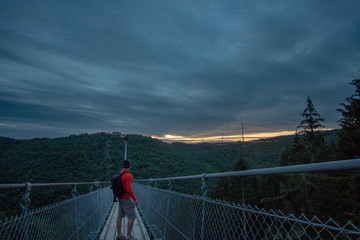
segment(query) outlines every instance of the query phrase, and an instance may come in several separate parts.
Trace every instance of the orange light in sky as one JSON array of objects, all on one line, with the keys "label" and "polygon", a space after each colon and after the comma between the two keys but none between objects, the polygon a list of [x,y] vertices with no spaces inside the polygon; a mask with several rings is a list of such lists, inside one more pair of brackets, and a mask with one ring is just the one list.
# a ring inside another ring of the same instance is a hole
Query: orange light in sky
[{"label": "orange light in sky", "polygon": [[[235,135],[213,136],[206,137],[196,136],[187,136],[173,135],[168,134],[163,136],[164,137],[154,136],[151,137],[167,142],[182,142],[191,143],[212,142],[233,142],[242,141],[242,135],[240,134]],[[251,141],[260,139],[264,138],[268,138],[287,135],[294,135],[296,131],[281,131],[279,132],[255,133],[253,134],[244,134],[244,140],[247,141]]]}]

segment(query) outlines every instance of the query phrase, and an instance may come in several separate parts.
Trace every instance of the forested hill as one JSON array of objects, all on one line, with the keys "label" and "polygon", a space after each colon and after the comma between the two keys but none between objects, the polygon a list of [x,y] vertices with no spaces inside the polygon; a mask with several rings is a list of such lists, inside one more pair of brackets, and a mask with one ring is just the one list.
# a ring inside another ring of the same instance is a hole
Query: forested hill
[{"label": "forested hill", "polygon": [[[85,181],[105,181],[109,180],[111,176],[122,168],[122,161],[124,157],[124,137],[119,135],[103,133],[89,134],[74,135],[67,137],[50,139],[46,138],[40,138],[28,140],[18,140],[7,138],[0,138],[0,183],[39,182],[62,182]],[[132,171],[134,178],[151,178],[203,173],[213,169],[210,165],[202,163],[198,160],[190,157],[175,149],[171,145],[152,138],[138,135],[127,135],[126,137],[129,143],[128,147],[127,158],[131,161],[133,166]]]},{"label": "forested hill", "polygon": [[[52,139],[46,138],[39,138],[27,140],[18,140],[0,137],[0,183],[21,183],[25,182],[38,183],[46,183],[96,181],[109,181],[112,175],[121,170],[124,156],[124,137],[118,134],[99,133],[95,134],[84,134]],[[198,174],[206,172],[215,172],[214,168],[207,164],[201,162],[195,158],[192,158],[177,150],[171,145],[152,138],[138,135],[126,135],[128,146],[127,158],[132,162],[132,172],[135,179]],[[49,188],[33,189],[31,196],[32,201],[31,208],[53,203],[68,198],[71,189],[64,187],[59,189]],[[17,205],[21,196],[14,191],[0,190],[0,219],[18,212],[19,209]]]},{"label": "forested hill", "polygon": [[229,143],[210,143],[188,144],[180,143],[176,142],[172,144],[175,148],[181,151],[185,154],[197,158],[202,162],[207,163],[215,167],[218,170],[229,171],[233,170],[233,167],[238,160],[241,153],[243,158],[247,163],[251,169],[269,167],[278,165],[282,150],[283,151],[292,144],[294,136],[283,136],[279,137],[266,139],[242,143],[243,142]]},{"label": "forested hill", "polygon": [[[292,146],[295,136],[296,135],[289,135],[287,136],[282,136],[265,139],[256,140],[256,141],[228,143],[210,143],[186,144],[177,142],[171,143],[174,147],[190,157],[196,158],[202,162],[207,163],[214,167],[219,171],[221,170],[226,171],[232,171],[241,154],[243,159],[248,165],[249,169],[254,169],[279,166],[280,159],[283,152]],[[333,143],[337,141],[338,130],[329,131],[323,132],[327,144]]]},{"label": "forested hill", "polygon": [[[44,183],[96,181],[109,181],[112,175],[119,171],[122,167],[122,162],[124,155],[124,137],[119,134],[99,133],[91,134],[72,135],[68,137],[56,138],[39,138],[27,140],[18,140],[0,137],[0,183],[21,183],[25,182],[38,183]],[[217,144],[213,143],[191,144],[174,143],[170,144],[149,137],[138,135],[126,135],[128,146],[127,158],[132,162],[132,172],[135,179],[180,176],[233,170],[233,166],[238,160],[241,152],[244,160],[248,163],[250,168],[258,168],[274,166],[278,166],[281,152],[292,144],[293,136],[281,137],[246,143],[229,143]],[[71,190],[67,188],[44,188],[32,190],[32,200],[31,208],[37,207],[56,202],[68,198]],[[18,210],[17,203],[21,197],[17,192],[0,190],[0,218],[13,214]]]},{"label": "forested hill", "polygon": [[[0,137],[0,183],[41,182],[105,181],[106,181],[115,173],[120,170],[124,154],[124,137],[118,134],[98,133],[91,134],[72,135],[68,137],[56,138],[38,138],[27,140],[18,140]],[[282,152],[292,144],[294,136],[285,136],[243,143],[211,143],[191,144],[177,143],[169,144],[149,137],[138,135],[126,135],[128,146],[127,158],[133,163],[132,173],[136,179],[147,178],[165,177],[216,172],[221,170],[230,171],[239,158],[240,152],[250,168],[259,168],[277,166]]]}]

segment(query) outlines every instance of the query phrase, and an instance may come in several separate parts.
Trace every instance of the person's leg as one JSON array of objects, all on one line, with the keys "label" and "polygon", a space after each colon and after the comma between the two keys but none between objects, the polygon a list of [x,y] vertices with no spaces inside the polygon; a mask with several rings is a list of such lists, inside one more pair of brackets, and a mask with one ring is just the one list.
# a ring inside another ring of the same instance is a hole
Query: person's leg
[{"label": "person's leg", "polygon": [[118,232],[116,240],[117,239],[125,239],[125,237],[122,233],[121,231],[123,218],[125,216],[125,212],[122,205],[119,200],[119,204],[118,208],[119,206],[118,212],[118,216],[116,221],[117,231]]},{"label": "person's leg", "polygon": [[127,237],[130,237],[131,235],[131,233],[134,222],[135,219],[128,219],[127,230]]},{"label": "person's leg", "polygon": [[116,221],[117,227],[118,236],[119,236],[123,235],[121,233],[122,222],[122,218],[118,217]]},{"label": "person's leg", "polygon": [[[124,201],[122,201],[124,208],[125,213],[128,219],[127,230],[127,237],[129,238],[131,235],[131,233],[135,218],[136,218],[136,214],[134,202],[129,198],[127,199],[121,199]],[[132,237],[131,239],[133,239]]]}]

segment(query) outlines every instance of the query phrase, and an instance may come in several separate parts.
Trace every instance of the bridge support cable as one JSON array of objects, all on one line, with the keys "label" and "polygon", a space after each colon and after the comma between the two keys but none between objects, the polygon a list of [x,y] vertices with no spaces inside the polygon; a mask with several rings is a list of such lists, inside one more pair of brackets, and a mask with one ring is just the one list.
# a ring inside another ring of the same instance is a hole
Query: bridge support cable
[{"label": "bridge support cable", "polygon": [[[113,204],[113,193],[109,186],[101,188],[101,184],[109,184],[106,182],[97,184],[100,187],[94,192],[90,186],[91,191],[83,195],[77,195],[77,186],[89,183],[69,183],[53,184],[49,183],[43,184],[31,184],[31,188],[36,187],[43,187],[74,186],[71,192],[72,198],[40,208],[30,210],[28,209],[30,201],[29,197],[30,189],[30,184],[4,184],[0,184],[0,189],[24,188],[24,185],[26,190],[23,198],[20,202],[20,206],[23,206],[23,212],[19,215],[14,216],[0,220],[0,239],[68,239],[72,240],[87,239],[96,239],[98,238]],[[96,184],[95,182],[89,184]]]},{"label": "bridge support cable", "polygon": [[[350,160],[344,160],[327,162],[307,164],[279,167],[267,168],[238,171],[205,174],[205,178],[213,178],[236,177],[262,176],[269,175],[292,174],[302,173],[319,172],[334,171],[355,170],[360,170],[360,159],[354,159]],[[138,182],[161,181],[168,181],[169,179],[176,180],[180,180],[201,179],[203,176],[203,174],[197,175],[174,177],[168,178],[146,179],[141,179],[135,180]]]},{"label": "bridge support cable", "polygon": [[[152,226],[160,233],[159,237],[169,240],[176,239],[289,239],[360,239],[360,229],[350,222],[339,225],[336,220],[330,218],[326,221],[316,216],[309,218],[303,213],[297,216],[277,210],[267,210],[248,205],[231,203],[221,200],[208,198],[206,194],[207,190],[206,179],[210,178],[260,176],[266,175],[287,174],[360,169],[360,159],[349,160],[272,168],[220,173],[207,174],[179,177],[137,180],[133,185],[134,191],[140,201],[138,206],[148,226]],[[202,196],[190,195],[172,191],[171,187],[174,180],[186,180],[189,179],[201,179],[203,184],[199,186],[202,191]],[[167,190],[151,186],[151,182],[163,181],[169,181],[169,186]]]}]

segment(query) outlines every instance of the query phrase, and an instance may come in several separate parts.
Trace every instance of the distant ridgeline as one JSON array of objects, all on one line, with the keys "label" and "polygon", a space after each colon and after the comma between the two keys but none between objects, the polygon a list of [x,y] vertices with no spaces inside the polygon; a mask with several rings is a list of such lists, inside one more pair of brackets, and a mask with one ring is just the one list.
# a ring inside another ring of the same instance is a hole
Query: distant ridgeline
[{"label": "distant ridgeline", "polygon": [[[28,140],[18,140],[0,137],[0,183],[21,183],[25,182],[40,183],[103,181],[108,181],[113,174],[121,169],[124,152],[124,137],[115,133],[99,133],[95,134],[84,134],[52,139],[46,138],[39,138]],[[214,143],[190,144],[176,143],[170,144],[148,137],[137,135],[127,135],[128,147],[127,157],[132,163],[132,172],[135,179],[180,176],[233,170],[241,152],[242,157],[251,168],[258,168],[278,166],[282,152],[292,144],[294,136],[278,137],[265,142],[229,143],[218,144]],[[69,198],[71,190],[67,187],[57,189],[51,188],[32,189],[31,194],[32,202],[30,208],[34,208]],[[0,190],[0,218],[21,212],[17,204],[21,197],[21,193],[15,190],[11,191]],[[198,188],[180,185],[178,191],[185,187],[187,193],[196,193]],[[79,190],[80,194],[88,191],[87,186]],[[329,132],[330,135],[335,136],[335,132]]]},{"label": "distant ridgeline", "polygon": [[229,171],[233,170],[233,167],[239,158],[240,153],[251,169],[278,166],[280,158],[281,152],[289,146],[290,146],[293,140],[293,136],[285,136],[283,137],[278,137],[260,141],[260,140],[251,142],[221,143],[208,143],[190,144],[178,143],[176,142],[172,144],[174,147],[190,157],[194,157],[204,163],[207,163],[216,168],[217,171]]},{"label": "distant ridgeline", "polygon": [[[124,153],[124,137],[114,133],[99,133],[97,134],[84,134],[52,139],[46,138],[39,138],[28,140],[18,140],[0,137],[0,183],[22,183],[26,182],[41,183],[101,181],[108,181],[113,174],[121,170]],[[128,147],[127,157],[132,163],[132,172],[135,179],[198,174],[205,172],[215,172],[215,168],[194,158],[190,158],[176,149],[171,145],[152,138],[138,135],[127,135]],[[59,189],[51,188],[31,189],[31,202],[30,209],[69,198],[71,190],[67,186]],[[0,219],[21,211],[17,204],[21,198],[21,192],[0,190]],[[89,190],[85,186],[83,193]]]}]

